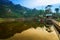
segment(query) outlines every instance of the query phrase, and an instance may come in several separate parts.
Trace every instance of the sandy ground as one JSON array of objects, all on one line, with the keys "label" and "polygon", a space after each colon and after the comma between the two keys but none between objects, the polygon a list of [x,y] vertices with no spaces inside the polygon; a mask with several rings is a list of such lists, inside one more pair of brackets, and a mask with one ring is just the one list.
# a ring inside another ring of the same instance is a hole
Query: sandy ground
[{"label": "sandy ground", "polygon": [[12,37],[6,40],[59,40],[59,39],[53,27],[51,27],[52,32],[48,32],[44,29],[47,29],[45,27],[43,28],[37,27],[36,29],[32,28],[29,29],[24,31],[21,33],[17,33]]}]

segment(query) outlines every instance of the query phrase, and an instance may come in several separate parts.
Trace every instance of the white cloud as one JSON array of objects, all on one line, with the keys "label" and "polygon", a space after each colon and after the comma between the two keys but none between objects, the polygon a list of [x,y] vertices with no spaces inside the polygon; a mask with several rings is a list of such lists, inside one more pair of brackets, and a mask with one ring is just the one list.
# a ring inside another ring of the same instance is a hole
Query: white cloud
[{"label": "white cloud", "polygon": [[56,4],[60,3],[60,0],[26,0],[22,2],[23,5],[30,8],[34,8],[39,6],[43,6],[48,5]]}]

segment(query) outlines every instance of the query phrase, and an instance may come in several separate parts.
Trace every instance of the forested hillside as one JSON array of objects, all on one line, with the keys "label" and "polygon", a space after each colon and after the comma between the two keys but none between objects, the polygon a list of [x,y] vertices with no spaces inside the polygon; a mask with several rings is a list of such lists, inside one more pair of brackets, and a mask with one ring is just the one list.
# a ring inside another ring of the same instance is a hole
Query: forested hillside
[{"label": "forested hillside", "polygon": [[[30,17],[34,16],[39,15],[39,11],[35,9],[31,9],[24,7],[19,4],[15,4],[8,0],[0,0],[0,18],[17,18],[26,17]],[[42,11],[43,11],[43,10],[42,9]],[[37,15],[37,13],[38,13],[38,14]]]}]

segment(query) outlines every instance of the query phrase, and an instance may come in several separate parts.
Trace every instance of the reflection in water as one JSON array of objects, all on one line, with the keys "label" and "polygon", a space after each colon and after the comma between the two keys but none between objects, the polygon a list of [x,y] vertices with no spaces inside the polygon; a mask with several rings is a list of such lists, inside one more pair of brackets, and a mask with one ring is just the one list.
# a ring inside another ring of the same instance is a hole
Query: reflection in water
[{"label": "reflection in water", "polygon": [[11,40],[59,40],[57,35],[53,27],[51,27],[52,32],[49,33],[49,32],[45,30],[46,28],[45,27],[43,28],[37,27],[39,28],[33,29],[35,28],[31,28],[22,32],[23,33],[17,33],[12,37],[8,39]]}]

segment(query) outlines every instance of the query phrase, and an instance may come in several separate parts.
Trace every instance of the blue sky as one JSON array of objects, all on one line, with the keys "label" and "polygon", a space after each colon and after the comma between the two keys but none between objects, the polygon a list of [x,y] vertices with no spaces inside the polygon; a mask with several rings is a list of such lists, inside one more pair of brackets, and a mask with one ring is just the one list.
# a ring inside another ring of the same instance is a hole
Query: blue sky
[{"label": "blue sky", "polygon": [[47,5],[53,5],[52,9],[53,7],[53,9],[59,6],[60,2],[60,0],[10,0],[15,4],[19,4],[26,7],[30,8],[34,9],[32,8],[41,9],[45,9],[43,8]]}]

